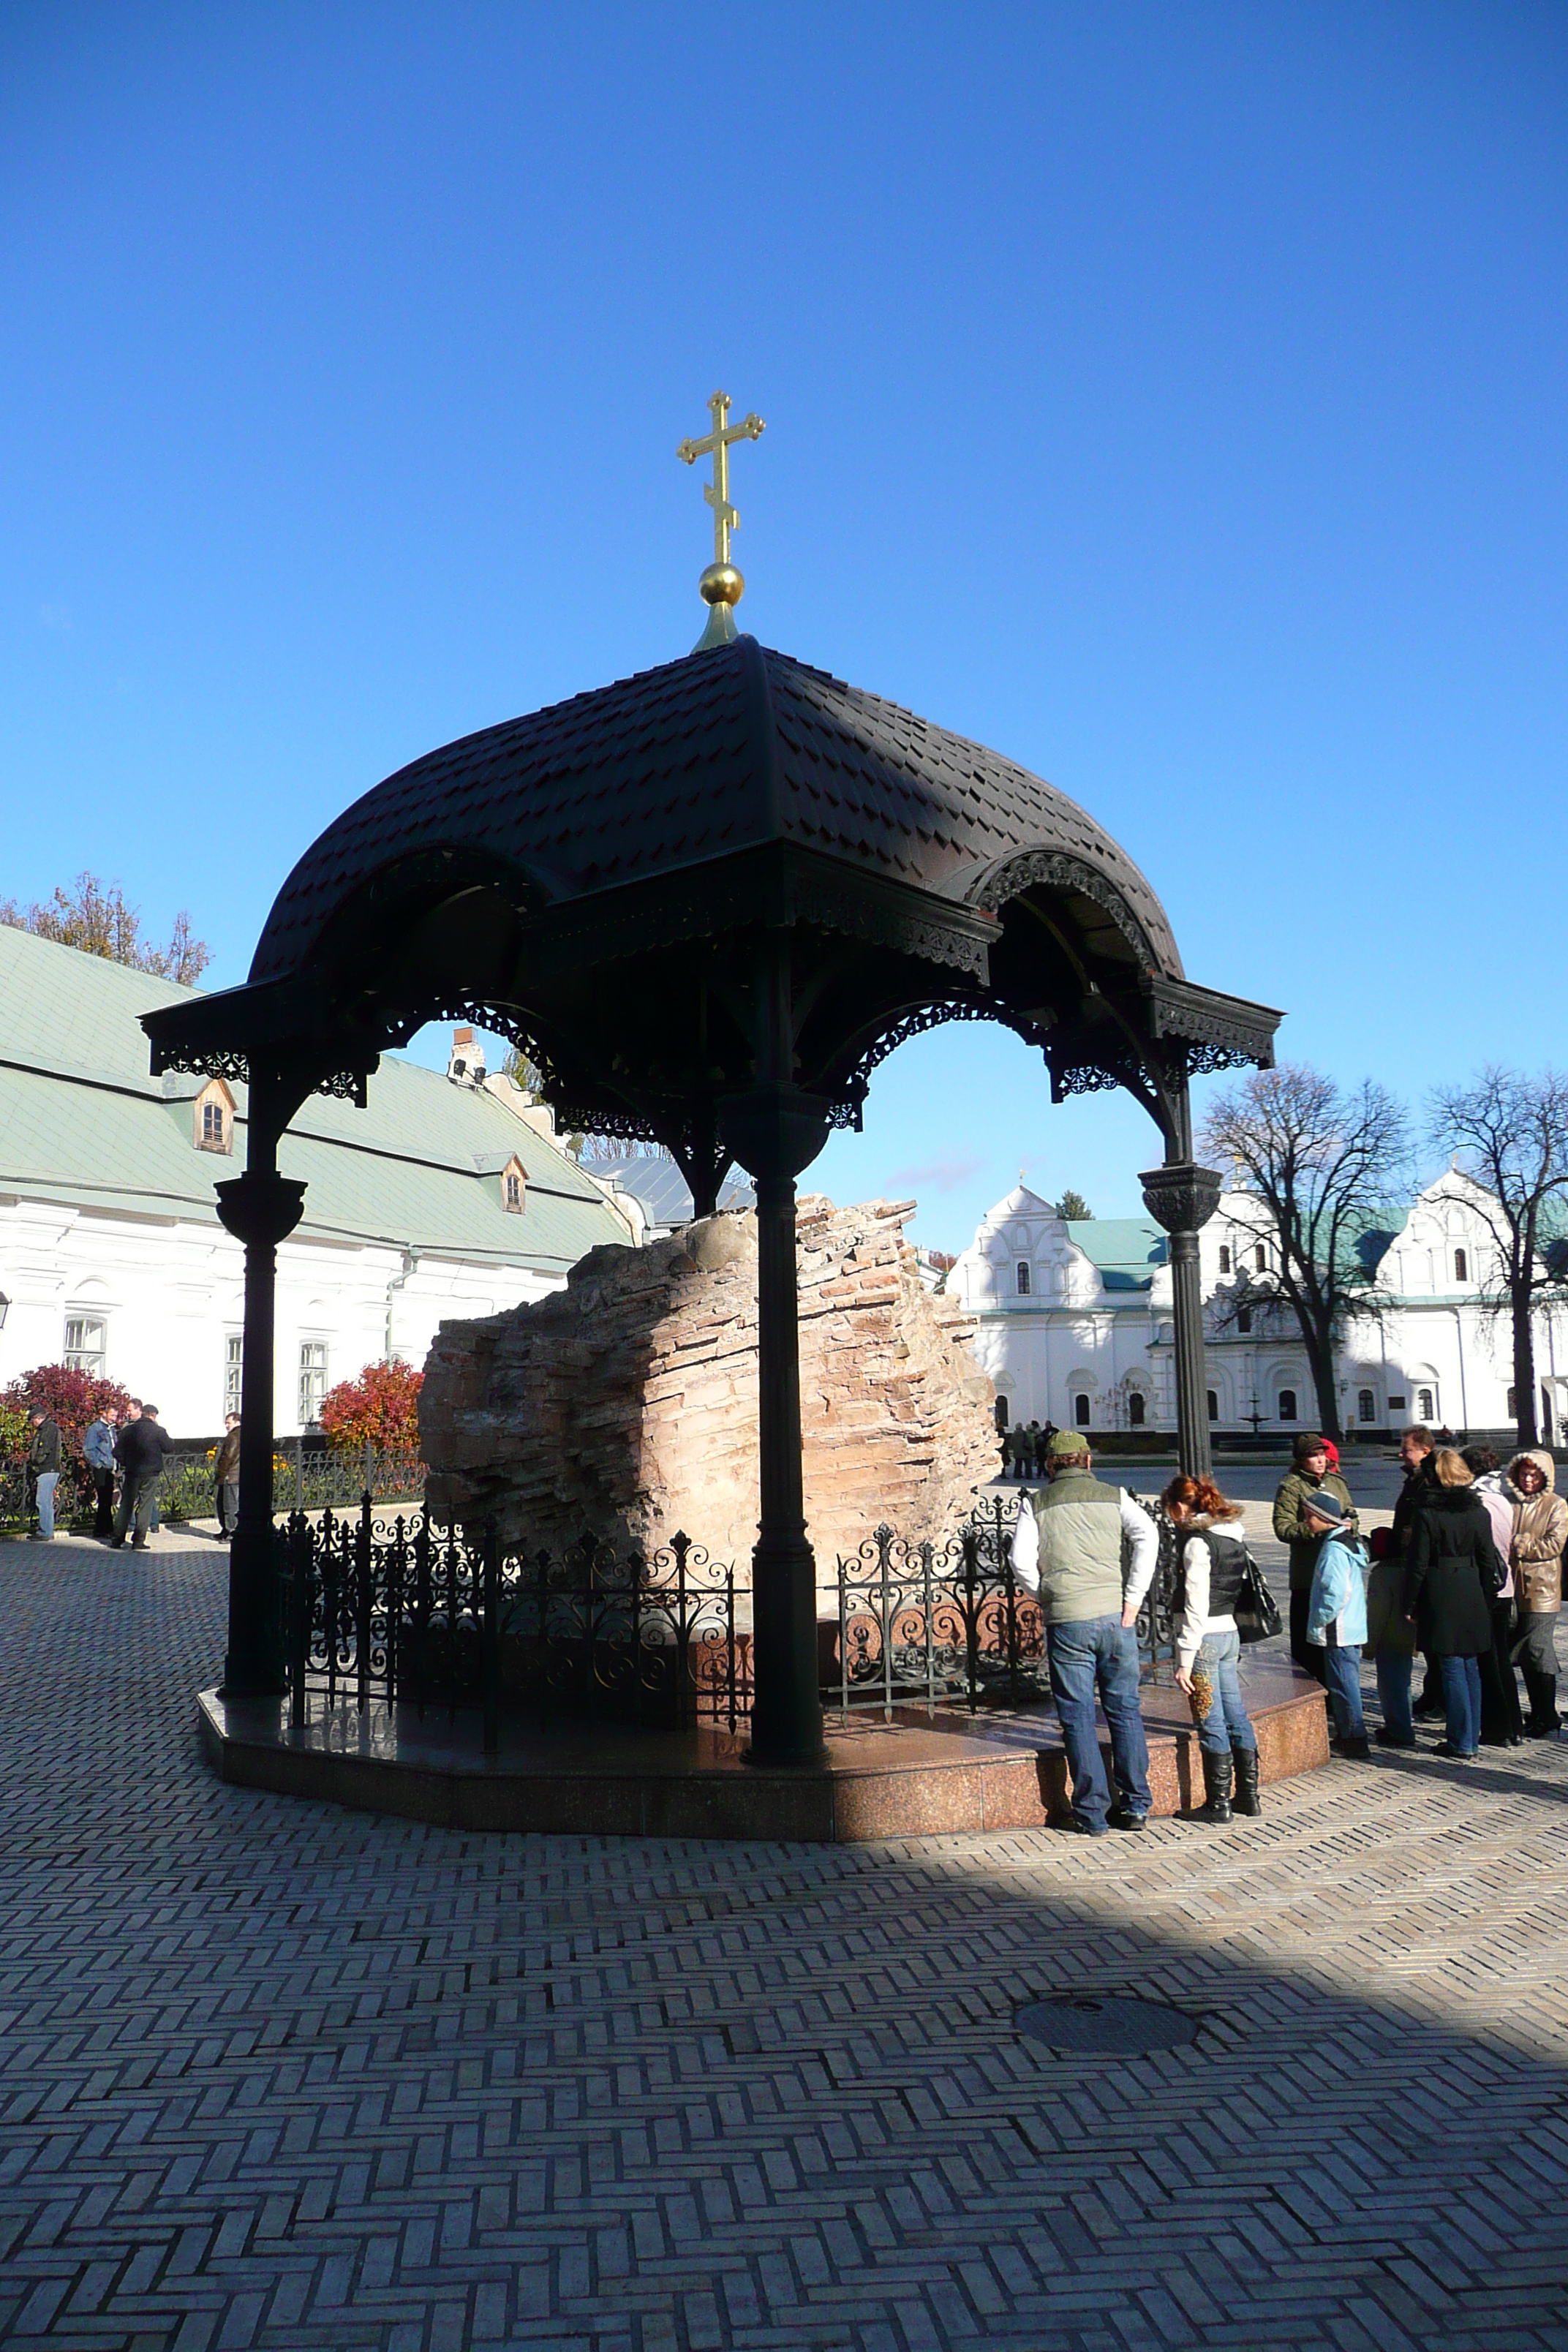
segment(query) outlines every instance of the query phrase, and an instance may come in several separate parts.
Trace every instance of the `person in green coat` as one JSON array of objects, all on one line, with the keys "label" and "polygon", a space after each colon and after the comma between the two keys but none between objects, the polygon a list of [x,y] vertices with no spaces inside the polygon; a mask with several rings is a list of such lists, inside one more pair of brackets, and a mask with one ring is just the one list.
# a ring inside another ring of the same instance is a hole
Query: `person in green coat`
[{"label": "person in green coat", "polygon": [[1353,1537],[1359,1533],[1359,1524],[1347,1485],[1338,1472],[1330,1470],[1326,1442],[1319,1433],[1300,1433],[1293,1443],[1291,1468],[1277,1491],[1273,1509],[1273,1529],[1276,1538],[1289,1548],[1289,1634],[1291,1656],[1298,1667],[1322,1684],[1325,1680],[1323,1650],[1307,1640],[1312,1580],[1324,1533],[1320,1524],[1306,1517],[1302,1507],[1307,1496],[1317,1490],[1336,1497],[1347,1515],[1342,1531]]}]

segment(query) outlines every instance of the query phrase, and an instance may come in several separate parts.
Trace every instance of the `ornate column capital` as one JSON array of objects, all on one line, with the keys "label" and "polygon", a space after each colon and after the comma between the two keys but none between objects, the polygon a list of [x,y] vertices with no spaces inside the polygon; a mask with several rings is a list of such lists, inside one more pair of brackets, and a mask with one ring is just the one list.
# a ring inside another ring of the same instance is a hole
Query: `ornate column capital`
[{"label": "ornate column capital", "polygon": [[1194,1233],[1215,1214],[1223,1191],[1223,1178],[1218,1172],[1192,1162],[1173,1162],[1141,1174],[1140,1181],[1148,1211],[1168,1234]]},{"label": "ornate column capital", "polygon": [[216,1184],[219,1218],[226,1230],[247,1246],[277,1244],[294,1230],[302,1214],[306,1184],[272,1173],[251,1170],[242,1176]]},{"label": "ornate column capital", "polygon": [[765,1082],[746,1092],[721,1097],[716,1107],[721,1139],[734,1159],[757,1180],[793,1178],[819,1155],[827,1139],[830,1104],[794,1085]]}]

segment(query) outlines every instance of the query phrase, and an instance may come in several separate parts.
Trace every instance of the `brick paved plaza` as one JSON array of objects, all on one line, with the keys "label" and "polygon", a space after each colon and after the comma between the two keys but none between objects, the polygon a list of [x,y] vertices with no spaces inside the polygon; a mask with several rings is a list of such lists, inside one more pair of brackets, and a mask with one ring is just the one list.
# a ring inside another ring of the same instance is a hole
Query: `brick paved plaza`
[{"label": "brick paved plaza", "polygon": [[[193,1694],[221,1659],[225,1559],[211,1549],[129,1558],[76,1545],[0,1550],[6,1697],[0,2335],[8,2345],[99,2347],[551,2346],[615,2352],[844,2346],[891,2352],[973,2344],[1041,2352],[1146,2346],[1568,2347],[1568,1747],[1447,1768],[1431,1755],[1331,1768],[1270,1794],[1264,1822],[1215,1833],[1173,1824],[1092,1843],[1047,1832],[844,1850],[459,1836],[222,1787],[196,1757]],[[1194,2046],[1136,2063],[1059,2060],[1017,2038],[1011,2012],[1028,1997],[1077,1987],[1137,1990],[1202,2018]]]}]

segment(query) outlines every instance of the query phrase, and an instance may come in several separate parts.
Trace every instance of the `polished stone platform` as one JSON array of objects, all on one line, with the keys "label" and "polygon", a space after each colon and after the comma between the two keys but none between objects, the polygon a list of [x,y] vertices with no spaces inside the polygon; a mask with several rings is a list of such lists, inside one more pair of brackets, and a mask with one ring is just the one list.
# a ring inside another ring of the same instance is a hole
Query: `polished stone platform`
[{"label": "polished stone platform", "polygon": [[[362,1717],[350,1700],[327,1709],[323,1695],[312,1695],[307,1726],[292,1729],[286,1700],[226,1700],[216,1690],[199,1694],[199,1728],[205,1753],[226,1781],[457,1828],[590,1834],[844,1843],[955,1832],[1037,1827],[1068,1817],[1066,1761],[1052,1710],[902,1709],[889,1725],[879,1712],[827,1718],[827,1758],[823,1767],[777,1770],[746,1764],[743,1738],[722,1731],[643,1732],[606,1724],[569,1724],[542,1731],[504,1724],[498,1755],[483,1755],[478,1715],[371,1704]],[[1259,1742],[1261,1780],[1268,1785],[1328,1761],[1323,1694],[1288,1664],[1273,1657],[1248,1662],[1245,1694]],[[1154,1813],[1170,1817],[1202,1798],[1201,1768],[1186,1702],[1170,1684],[1143,1685]]]}]

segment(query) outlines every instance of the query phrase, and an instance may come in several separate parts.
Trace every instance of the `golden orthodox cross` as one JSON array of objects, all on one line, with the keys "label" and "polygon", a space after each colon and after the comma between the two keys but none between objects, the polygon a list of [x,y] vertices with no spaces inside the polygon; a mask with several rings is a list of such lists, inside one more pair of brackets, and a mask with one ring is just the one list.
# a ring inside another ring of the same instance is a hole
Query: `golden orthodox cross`
[{"label": "golden orthodox cross", "polygon": [[713,462],[713,480],[704,488],[704,497],[714,511],[715,564],[730,564],[729,534],[739,524],[740,517],[729,500],[729,447],[742,439],[757,440],[764,429],[764,420],[752,412],[733,426],[725,423],[731,404],[729,394],[717,390],[708,402],[712,420],[712,432],[700,439],[683,439],[677,448],[678,458],[689,465],[711,452]]}]

